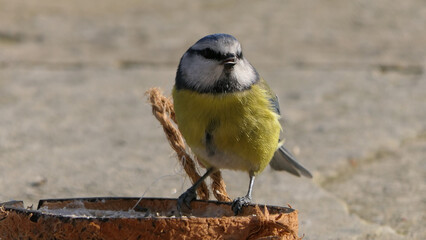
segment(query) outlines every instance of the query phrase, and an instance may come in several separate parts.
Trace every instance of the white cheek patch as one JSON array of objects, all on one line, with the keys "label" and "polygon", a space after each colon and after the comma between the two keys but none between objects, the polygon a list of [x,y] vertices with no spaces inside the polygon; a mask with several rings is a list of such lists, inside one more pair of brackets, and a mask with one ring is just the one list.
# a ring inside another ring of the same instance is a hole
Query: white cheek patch
[{"label": "white cheek patch", "polygon": [[190,74],[186,74],[186,80],[187,84],[196,88],[197,89],[206,89],[212,87],[216,82],[219,78],[222,73],[223,69],[223,65],[218,65],[216,61],[207,59],[197,55],[195,55],[188,58],[182,65],[183,71]]},{"label": "white cheek patch", "polygon": [[257,80],[257,76],[252,67],[246,59],[241,59],[234,67],[234,69],[232,73],[234,75],[235,79],[237,79],[240,85],[244,87],[247,87],[253,84]]},{"label": "white cheek patch", "polygon": [[[181,66],[182,70],[185,74],[185,80],[188,85],[196,89],[203,90],[213,88],[219,79],[223,76],[224,72],[224,66],[216,61],[214,60],[206,59],[198,55],[194,55],[190,56],[186,56]],[[240,85],[244,88],[248,87],[257,81],[257,75],[255,71],[248,61],[244,59],[239,59],[237,64],[233,68],[231,74],[232,78],[237,80]]]}]

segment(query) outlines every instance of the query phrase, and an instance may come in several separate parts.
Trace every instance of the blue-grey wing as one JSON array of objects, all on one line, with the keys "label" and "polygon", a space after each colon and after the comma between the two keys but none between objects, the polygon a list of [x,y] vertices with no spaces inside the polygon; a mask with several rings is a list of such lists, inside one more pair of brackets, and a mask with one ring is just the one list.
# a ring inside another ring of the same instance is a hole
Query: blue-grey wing
[{"label": "blue-grey wing", "polygon": [[269,101],[271,104],[272,110],[279,115],[281,115],[280,110],[279,101],[277,96],[275,94],[275,96],[270,98]]},{"label": "blue-grey wing", "polygon": [[[292,174],[300,177],[302,175],[309,178],[312,178],[312,174],[298,162],[292,154],[283,146],[282,146],[277,149],[270,163],[270,165],[273,169],[281,171],[286,171]],[[281,116],[278,97],[276,95],[269,99],[272,108],[274,112]]]}]

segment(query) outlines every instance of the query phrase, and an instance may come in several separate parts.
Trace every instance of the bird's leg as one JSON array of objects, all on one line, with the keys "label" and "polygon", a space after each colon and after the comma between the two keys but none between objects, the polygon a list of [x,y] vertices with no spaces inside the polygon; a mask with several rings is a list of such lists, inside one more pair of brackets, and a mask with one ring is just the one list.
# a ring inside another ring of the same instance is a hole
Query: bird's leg
[{"label": "bird's leg", "polygon": [[244,206],[250,203],[252,198],[251,195],[252,195],[252,191],[255,178],[254,174],[252,171],[248,174],[250,174],[250,181],[248,190],[247,194],[243,197],[239,197],[234,200],[231,207],[236,216],[237,215],[241,212],[241,211],[243,207]]},{"label": "bird's leg", "polygon": [[210,167],[203,176],[199,179],[188,189],[182,194],[179,197],[177,203],[177,208],[178,212],[181,212],[181,208],[183,203],[190,209],[191,209],[190,205],[191,201],[195,200],[196,198],[196,191],[197,189],[204,180],[210,175],[216,171],[216,168]]}]

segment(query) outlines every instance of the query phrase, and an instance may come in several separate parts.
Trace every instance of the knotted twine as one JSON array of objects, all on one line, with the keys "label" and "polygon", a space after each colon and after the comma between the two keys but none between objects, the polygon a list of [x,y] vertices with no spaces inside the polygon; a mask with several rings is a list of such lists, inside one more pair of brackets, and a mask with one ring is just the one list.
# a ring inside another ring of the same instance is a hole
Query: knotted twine
[{"label": "knotted twine", "polygon": [[[152,113],[161,124],[169,143],[177,154],[178,160],[191,180],[193,184],[201,177],[197,170],[195,162],[189,153],[187,152],[187,148],[183,139],[182,135],[176,126],[177,122],[175,116],[174,107],[171,99],[164,96],[159,88],[151,88],[145,93],[148,95],[148,99],[152,107]],[[211,186],[213,194],[218,201],[231,201],[226,191],[226,186],[221,175],[221,171],[217,171],[210,176],[212,180]],[[197,193],[200,199],[205,200],[209,200],[209,191],[205,182],[203,182],[197,190]],[[199,161],[196,161],[201,165]],[[194,159],[196,159],[195,155]]]}]

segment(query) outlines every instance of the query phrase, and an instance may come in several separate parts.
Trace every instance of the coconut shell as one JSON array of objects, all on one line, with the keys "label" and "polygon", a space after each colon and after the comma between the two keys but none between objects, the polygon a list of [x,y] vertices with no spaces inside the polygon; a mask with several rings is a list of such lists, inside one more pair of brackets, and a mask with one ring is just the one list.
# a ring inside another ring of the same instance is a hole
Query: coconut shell
[{"label": "coconut shell", "polygon": [[[231,203],[227,202],[207,201],[192,201],[190,210],[185,207],[182,216],[177,216],[176,205],[177,199],[151,198],[145,198],[138,205],[136,209],[140,214],[133,212],[131,216],[126,216],[128,210],[133,208],[138,200],[137,198],[80,198],[76,199],[62,199],[40,200],[38,210],[25,209],[22,202],[17,201],[0,204],[0,239],[177,239],[299,239],[297,234],[298,228],[297,211],[291,208],[260,205],[247,205],[239,216],[235,216],[231,209]],[[88,211],[96,211],[96,217],[85,214],[77,215],[82,209]],[[111,215],[114,211],[123,212],[123,216],[115,214]],[[102,211],[107,211],[109,215],[102,216]],[[69,215],[69,213],[76,209],[76,214]],[[64,216],[61,211],[68,211]]]}]

